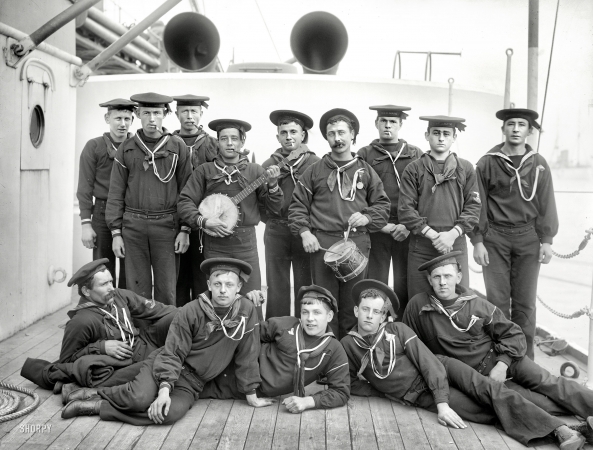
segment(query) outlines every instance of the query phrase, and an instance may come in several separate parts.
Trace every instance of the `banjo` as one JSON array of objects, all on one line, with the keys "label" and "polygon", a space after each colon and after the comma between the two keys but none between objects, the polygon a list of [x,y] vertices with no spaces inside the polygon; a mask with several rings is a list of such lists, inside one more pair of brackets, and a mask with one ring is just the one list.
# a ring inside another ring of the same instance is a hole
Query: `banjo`
[{"label": "banjo", "polygon": [[[198,208],[200,214],[206,219],[219,219],[225,223],[228,230],[233,230],[239,219],[239,210],[237,205],[251,194],[260,186],[266,182],[269,176],[266,172],[247,186],[239,193],[232,197],[219,193],[210,194],[201,202]],[[300,148],[291,152],[287,157],[282,159],[277,165],[280,169],[291,161],[296,160],[305,153],[304,149]],[[204,227],[203,231],[210,236],[218,237],[216,233]]]}]

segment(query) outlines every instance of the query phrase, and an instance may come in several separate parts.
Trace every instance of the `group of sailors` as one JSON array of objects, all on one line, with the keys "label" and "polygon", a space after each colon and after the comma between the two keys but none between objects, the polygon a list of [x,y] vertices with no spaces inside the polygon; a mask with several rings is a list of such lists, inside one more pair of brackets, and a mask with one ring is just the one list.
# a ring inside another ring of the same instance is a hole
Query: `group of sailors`
[{"label": "group of sailors", "polygon": [[[198,398],[242,398],[255,407],[268,406],[277,395],[294,394],[283,401],[289,412],[343,406],[352,395],[378,395],[435,411],[441,424],[463,429],[464,419],[484,423],[500,422],[509,435],[524,443],[554,433],[561,449],[579,449],[593,429],[593,394],[573,381],[555,377],[533,362],[536,287],[540,264],[550,262],[552,240],[559,228],[549,165],[525,141],[538,126],[536,111],[510,108],[497,112],[505,138],[474,165],[450,151],[459,131],[465,128],[462,117],[426,116],[429,151],[423,152],[398,136],[410,108],[392,105],[373,106],[379,137],[353,154],[360,123],[354,113],[334,108],[320,117],[319,128],[331,151],[320,158],[306,146],[313,120],[301,111],[277,110],[270,114],[280,146],[262,166],[248,161],[244,147],[250,124],[237,118],[210,121],[216,140],[199,125],[208,98],[191,95],[176,97],[147,93],[103,103],[110,132],[89,141],[82,152],[78,192],[84,245],[93,249],[93,262],[82,267],[68,283],[78,285],[81,301],[69,314],[59,361],[27,360],[21,373],[41,386],[62,393],[64,418],[92,414],[137,425],[176,422]],[[352,273],[339,277],[326,254],[340,254],[340,242],[350,241],[368,261],[368,268],[350,267]],[[268,290],[266,320],[261,317],[261,278],[255,228],[260,221],[266,222],[264,241]],[[469,290],[467,234],[474,246],[474,258],[483,268],[488,301]],[[170,133],[161,125],[174,100],[181,129]],[[572,430],[554,414],[572,414],[588,419]],[[327,388],[310,396],[304,386],[322,377]],[[142,123],[133,137],[127,132],[135,115]],[[114,288],[116,257],[121,259],[118,288]],[[393,267],[393,289],[387,285],[390,263]],[[289,279],[292,266],[294,294]]]}]

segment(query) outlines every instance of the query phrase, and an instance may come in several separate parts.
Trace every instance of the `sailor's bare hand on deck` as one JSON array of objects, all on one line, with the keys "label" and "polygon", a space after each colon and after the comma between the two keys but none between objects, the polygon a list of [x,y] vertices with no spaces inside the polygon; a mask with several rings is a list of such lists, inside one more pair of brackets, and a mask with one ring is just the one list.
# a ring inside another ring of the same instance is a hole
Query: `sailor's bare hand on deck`
[{"label": "sailor's bare hand on deck", "polygon": [[450,426],[454,428],[462,429],[467,427],[459,415],[446,403],[437,403],[437,409],[438,413],[437,415],[439,424],[446,426]]},{"label": "sailor's bare hand on deck", "polygon": [[248,404],[253,407],[264,407],[269,406],[275,403],[276,401],[275,399],[267,398],[258,398],[256,394],[249,394],[251,395],[246,395],[246,399]]},{"label": "sailor's bare hand on deck", "polygon": [[180,232],[177,236],[175,242],[175,253],[182,254],[186,252],[189,247],[189,234],[184,232]]},{"label": "sailor's bare hand on deck", "polygon": [[221,220],[217,218],[214,218],[206,220],[205,228],[212,231],[216,233],[218,237],[223,237],[231,235],[233,233],[227,227],[227,225]]},{"label": "sailor's bare hand on deck", "polygon": [[84,246],[89,249],[92,249],[96,247],[95,243],[97,234],[93,229],[91,223],[84,223],[82,226],[82,232],[81,239]]},{"label": "sailor's bare hand on deck", "polygon": [[479,242],[474,245],[473,256],[476,263],[482,266],[488,266],[489,262],[489,257],[488,252],[486,248],[482,242]]},{"label": "sailor's bare hand on deck", "polygon": [[320,246],[317,238],[314,234],[307,230],[302,233],[301,234],[302,241],[304,250],[308,253],[312,253],[317,252],[320,248]]},{"label": "sailor's bare hand on deck", "polygon": [[370,222],[369,218],[365,215],[359,212],[354,212],[350,217],[348,221],[348,225],[349,224],[351,228],[357,228],[355,227],[365,226]]},{"label": "sailor's bare hand on deck", "polygon": [[106,354],[120,360],[131,358],[133,355],[133,350],[130,345],[124,342],[116,340],[106,340],[105,343],[105,350]]},{"label": "sailor's bare hand on deck", "polygon": [[394,229],[391,233],[392,238],[397,241],[402,241],[406,239],[410,233],[405,226],[401,224],[397,224]]},{"label": "sailor's bare hand on deck", "polygon": [[125,256],[125,249],[124,242],[122,236],[116,236],[114,237],[113,238],[112,245],[112,249],[116,257],[120,258],[124,258]]},{"label": "sailor's bare hand on deck", "polygon": [[300,413],[308,409],[311,409],[315,407],[315,402],[313,397],[305,397],[291,396],[286,398],[282,402],[282,404],[285,405],[288,411],[294,414]]},{"label": "sailor's bare hand on deck", "polygon": [[171,403],[170,395],[169,394],[169,389],[166,387],[162,387],[159,391],[157,398],[155,400],[150,406],[147,412],[149,417],[154,423],[159,424],[163,422],[169,411]]}]

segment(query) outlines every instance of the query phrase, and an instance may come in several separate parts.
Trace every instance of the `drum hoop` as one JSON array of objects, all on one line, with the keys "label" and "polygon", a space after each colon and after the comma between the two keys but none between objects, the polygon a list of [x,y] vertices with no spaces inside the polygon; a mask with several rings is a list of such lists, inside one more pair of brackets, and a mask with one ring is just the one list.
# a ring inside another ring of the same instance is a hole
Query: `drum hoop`
[{"label": "drum hoop", "polygon": [[336,272],[336,277],[341,281],[346,282],[356,277],[362,273],[366,267],[368,263],[368,259],[363,253],[363,260],[359,267],[357,267],[354,271],[349,274],[345,276],[341,276],[337,275],[337,269],[333,271]]}]

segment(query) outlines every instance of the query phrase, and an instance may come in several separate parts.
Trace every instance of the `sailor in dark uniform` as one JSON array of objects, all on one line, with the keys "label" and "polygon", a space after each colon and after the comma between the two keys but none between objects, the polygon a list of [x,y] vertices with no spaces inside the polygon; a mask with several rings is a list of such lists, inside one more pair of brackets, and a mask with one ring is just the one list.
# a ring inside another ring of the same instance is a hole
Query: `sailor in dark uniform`
[{"label": "sailor in dark uniform", "polygon": [[82,230],[82,241],[85,247],[93,250],[93,260],[108,258],[106,265],[114,280],[118,280],[118,287],[122,288],[126,287],[124,259],[120,259],[119,279],[116,274],[116,257],[112,248],[112,237],[105,220],[105,212],[113,163],[118,146],[126,139],[130,137],[129,128],[133,122],[134,114],[137,104],[129,100],[118,98],[98,105],[106,108],[105,121],[109,126],[109,131],[99,137],[89,140],[86,144],[80,156],[79,177],[77,195],[80,211]]},{"label": "sailor in dark uniform", "polygon": [[537,283],[540,265],[549,263],[552,257],[551,245],[559,226],[550,167],[542,155],[536,152],[526,143],[526,139],[539,125],[536,121],[538,114],[534,111],[526,109],[507,109],[496,112],[496,117],[503,121],[502,131],[505,136],[505,142],[497,145],[478,161],[476,170],[482,203],[479,225],[469,234],[474,247],[474,259],[483,269],[488,300],[498,307],[507,317],[521,327],[527,341],[527,356],[534,359],[534,339],[536,327],[536,305]]},{"label": "sailor in dark uniform", "polygon": [[419,117],[429,122],[425,136],[431,148],[417,160],[407,166],[402,176],[398,208],[399,220],[412,234],[408,259],[408,294],[410,299],[415,295],[429,290],[430,286],[425,276],[417,271],[418,266],[441,254],[456,250],[462,251],[464,256],[460,259],[463,276],[461,282],[463,286],[469,286],[469,275],[465,234],[471,232],[478,222],[481,206],[475,171],[470,162],[457,156],[450,149],[456,138],[456,130],[463,131],[465,119],[445,116]]},{"label": "sailor in dark uniform", "polygon": [[151,298],[154,285],[154,298],[162,303],[175,305],[178,254],[185,252],[189,245],[189,227],[178,220],[177,205],[179,194],[191,174],[191,165],[185,144],[181,138],[172,135],[161,125],[165,115],[170,112],[169,104],[174,100],[170,97],[154,93],[136,94],[130,98],[139,104],[137,114],[143,124],[135,136],[123,142],[116,153],[106,211],[106,220],[113,237],[113,248],[117,257],[126,257],[126,281],[130,290],[144,297]]},{"label": "sailor in dark uniform", "polygon": [[[208,108],[209,97],[191,95],[175,96],[173,99],[177,102],[175,114],[180,122],[180,130],[175,130],[172,134],[183,139],[187,147],[193,171],[202,164],[214,161],[218,153],[218,141],[205,132],[200,124],[203,113],[203,108]],[[180,256],[180,264],[176,292],[177,307],[182,306],[207,289],[207,278],[199,268],[204,259],[203,252],[201,252],[198,233],[190,234],[190,243],[189,250]]]},{"label": "sailor in dark uniform", "polygon": [[304,251],[300,237],[294,236],[288,226],[288,210],[297,181],[308,167],[320,159],[307,147],[308,131],[313,125],[313,120],[305,114],[290,110],[275,110],[270,115],[270,120],[277,128],[277,139],[281,146],[261,165],[265,169],[282,161],[293,151],[303,151],[297,159],[289,162],[281,168],[278,180],[284,195],[284,199],[280,212],[277,214],[272,211],[265,211],[261,218],[267,223],[264,236],[268,298],[266,318],[287,316],[291,316],[291,265],[294,283],[294,315],[300,318],[300,305],[295,301],[300,288],[312,284],[309,254]]},{"label": "sailor in dark uniform", "polygon": [[350,151],[359,130],[359,122],[355,115],[344,109],[334,109],[325,113],[320,120],[320,130],[330,145],[331,151],[305,171],[299,180],[294,192],[289,211],[289,225],[293,234],[301,237],[305,251],[311,254],[311,262],[313,282],[329,290],[338,301],[339,312],[330,323],[335,334],[343,338],[356,322],[350,293],[352,285],[366,277],[366,269],[358,271],[360,266],[348,275],[353,275],[351,279],[343,282],[337,279],[332,268],[325,264],[323,248],[327,249],[339,241],[344,239],[346,231],[350,228],[349,238],[353,241],[364,256],[368,257],[370,246],[369,233],[380,231],[387,224],[390,202],[384,190],[382,181],[370,165]]},{"label": "sailor in dark uniform", "polygon": [[[279,213],[283,200],[283,193],[277,182],[277,178],[280,172],[278,166],[271,166],[265,171],[260,165],[249,162],[246,156],[242,156],[241,151],[244,145],[247,131],[251,130],[251,125],[244,121],[233,119],[220,119],[209,122],[209,127],[217,133],[219,140],[219,155],[215,161],[203,164],[195,170],[181,193],[178,208],[181,218],[199,234],[206,260],[217,257],[232,257],[250,263],[254,270],[248,280],[243,285],[242,294],[261,289],[261,277],[255,227],[261,220],[258,202],[271,211]],[[258,187],[250,191],[245,191],[236,206],[238,210],[238,220],[235,227],[230,229],[224,221],[220,219],[220,202],[210,211],[215,215],[209,218],[202,215],[199,210],[199,206],[205,198],[212,194],[224,195],[230,198],[238,195],[264,174],[269,178],[263,179]]]},{"label": "sailor in dark uniform", "polygon": [[399,132],[410,108],[406,106],[386,105],[368,107],[378,112],[374,124],[379,133],[379,138],[372,141],[371,144],[360,149],[357,154],[373,167],[383,182],[385,191],[391,202],[391,206],[388,224],[379,232],[371,234],[371,249],[369,257],[368,277],[387,284],[389,277],[389,268],[392,263],[393,283],[393,288],[399,299],[400,310],[396,312],[397,316],[401,317],[408,301],[407,282],[407,270],[409,246],[409,230],[398,221],[398,206],[401,177],[406,166],[422,156],[422,151],[417,147],[399,138]]}]

